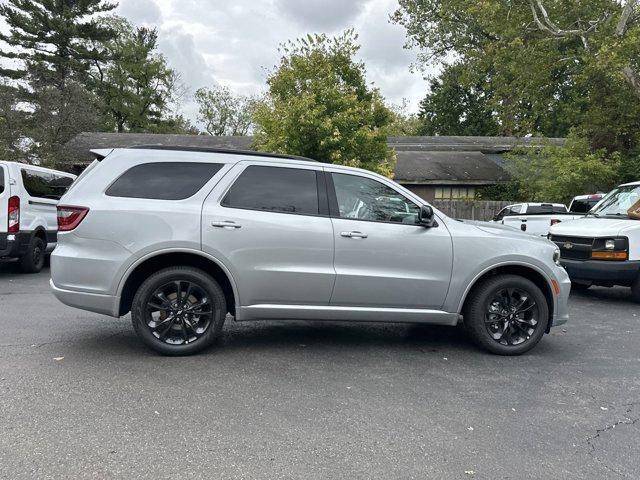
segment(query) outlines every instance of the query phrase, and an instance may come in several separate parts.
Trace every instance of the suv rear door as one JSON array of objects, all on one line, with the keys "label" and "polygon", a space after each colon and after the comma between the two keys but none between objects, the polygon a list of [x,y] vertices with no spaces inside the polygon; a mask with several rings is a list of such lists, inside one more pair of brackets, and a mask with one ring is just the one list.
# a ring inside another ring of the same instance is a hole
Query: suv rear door
[{"label": "suv rear door", "polygon": [[377,178],[326,168],[330,207],[334,229],[336,282],[331,300],[331,305],[377,308],[439,308],[443,305],[449,286],[452,269],[452,244],[449,232],[444,225],[428,228],[417,224],[419,205]]},{"label": "suv rear door", "polygon": [[333,266],[333,230],[329,215],[322,169],[305,165],[259,162],[240,162],[223,179],[204,202],[202,214],[202,249],[225,262],[233,276],[238,288],[240,304],[248,317],[254,314],[261,318],[269,318],[271,314],[281,317],[283,310],[277,310],[275,305],[328,305],[335,278]]}]

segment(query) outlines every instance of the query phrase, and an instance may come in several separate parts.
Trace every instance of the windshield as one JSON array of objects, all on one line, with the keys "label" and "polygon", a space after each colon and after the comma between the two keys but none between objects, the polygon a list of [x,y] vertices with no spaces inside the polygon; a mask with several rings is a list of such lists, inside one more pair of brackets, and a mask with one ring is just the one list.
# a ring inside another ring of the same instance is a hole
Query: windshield
[{"label": "windshield", "polygon": [[598,216],[610,216],[640,219],[640,185],[631,185],[616,188],[604,197],[590,212]]}]

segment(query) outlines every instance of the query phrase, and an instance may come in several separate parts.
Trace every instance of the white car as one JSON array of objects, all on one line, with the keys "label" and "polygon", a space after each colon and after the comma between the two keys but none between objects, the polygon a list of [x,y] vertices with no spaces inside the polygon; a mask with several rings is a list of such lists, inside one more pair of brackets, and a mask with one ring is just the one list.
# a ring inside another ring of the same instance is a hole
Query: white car
[{"label": "white car", "polygon": [[18,258],[22,270],[27,273],[34,273],[40,271],[44,265],[45,255],[55,247],[57,235],[57,218],[56,207],[59,199],[66,191],[76,177],[68,173],[15,162],[0,162],[0,258]]},{"label": "white car", "polygon": [[532,235],[539,236],[547,236],[550,226],[565,221],[573,220],[584,215],[583,213],[577,214],[572,214],[568,212],[567,208],[564,204],[556,203],[521,203],[519,204],[509,205],[504,208],[493,218],[492,222],[501,224],[515,228]]},{"label": "white car", "polygon": [[550,238],[561,249],[561,263],[567,270],[575,288],[587,288],[591,285],[610,286],[619,285],[631,287],[634,299],[640,302],[640,181],[619,186],[603,197],[597,205],[591,209],[586,216],[577,220],[552,226],[550,230]]}]

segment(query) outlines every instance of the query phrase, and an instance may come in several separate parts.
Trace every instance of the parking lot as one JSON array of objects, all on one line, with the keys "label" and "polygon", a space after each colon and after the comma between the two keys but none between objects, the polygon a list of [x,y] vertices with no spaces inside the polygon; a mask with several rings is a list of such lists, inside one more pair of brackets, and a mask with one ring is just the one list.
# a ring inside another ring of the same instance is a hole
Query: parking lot
[{"label": "parking lot", "polygon": [[291,322],[227,323],[220,343],[203,354],[184,358],[164,358],[144,348],[135,336],[128,317],[118,320],[69,308],[57,302],[48,289],[49,270],[33,275],[22,275],[12,263],[0,263],[0,477],[5,478],[179,478],[467,478],[490,479],[553,478],[640,478],[640,311],[625,289],[594,288],[571,296],[571,323],[553,330],[529,355],[513,358],[494,356],[475,349],[460,328],[401,325]]}]

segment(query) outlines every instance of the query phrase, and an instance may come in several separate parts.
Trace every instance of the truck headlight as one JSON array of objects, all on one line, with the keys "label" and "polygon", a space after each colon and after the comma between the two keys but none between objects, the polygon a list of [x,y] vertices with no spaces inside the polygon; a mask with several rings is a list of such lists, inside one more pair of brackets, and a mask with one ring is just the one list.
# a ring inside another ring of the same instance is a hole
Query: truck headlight
[{"label": "truck headlight", "polygon": [[591,258],[599,260],[628,260],[628,247],[629,245],[627,237],[616,237],[614,238],[595,238],[592,247]]},{"label": "truck headlight", "polygon": [[561,266],[560,259],[560,249],[558,248],[557,247],[554,251],[553,256],[553,260],[556,265]]}]

